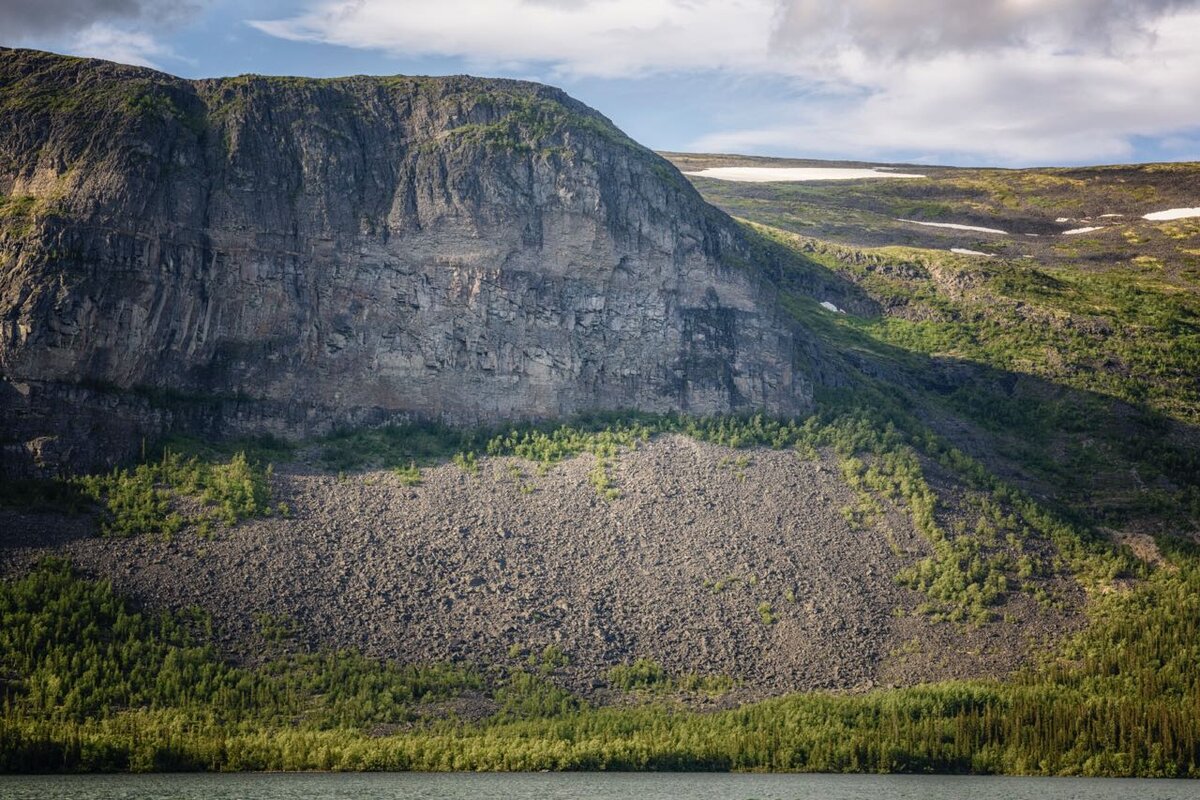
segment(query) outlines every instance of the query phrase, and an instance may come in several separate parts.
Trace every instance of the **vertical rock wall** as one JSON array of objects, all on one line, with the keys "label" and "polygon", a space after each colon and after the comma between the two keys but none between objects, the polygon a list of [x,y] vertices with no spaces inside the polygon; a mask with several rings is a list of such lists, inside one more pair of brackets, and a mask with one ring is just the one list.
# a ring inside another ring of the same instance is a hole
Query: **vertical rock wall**
[{"label": "vertical rock wall", "polygon": [[701,414],[757,410],[783,414],[805,410],[812,400],[796,331],[779,311],[772,289],[749,267],[750,248],[735,223],[705,203],[671,165],[623,136],[605,118],[549,86],[463,77],[315,80],[250,77],[188,82],[143,69],[27,51],[0,50],[0,297],[0,428],[9,462],[89,466],[126,455],[141,439],[174,429],[220,433],[264,431],[295,435],[411,414],[467,424],[522,417],[548,418],[601,409],[679,410]]}]

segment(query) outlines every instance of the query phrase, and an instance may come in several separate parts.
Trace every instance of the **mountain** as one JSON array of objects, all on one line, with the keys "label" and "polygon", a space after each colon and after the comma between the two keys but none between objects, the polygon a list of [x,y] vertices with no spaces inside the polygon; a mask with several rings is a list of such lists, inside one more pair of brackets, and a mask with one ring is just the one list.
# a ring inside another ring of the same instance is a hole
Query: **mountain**
[{"label": "mountain", "polygon": [[781,314],[772,289],[744,266],[752,246],[738,226],[707,204],[668,162],[630,141],[602,116],[549,86],[473,78],[355,78],[320,80],[260,77],[186,81],[144,69],[30,51],[0,50],[0,105],[7,123],[0,135],[0,190],[2,423],[11,459],[48,471],[107,463],[132,453],[129,444],[169,432],[315,434],[338,426],[414,416],[468,424],[622,408],[707,414],[758,409],[787,415],[812,407],[803,334]]},{"label": "mountain", "polygon": [[[191,82],[136,68],[25,51],[0,51],[2,311],[0,425],[0,770],[719,769],[1200,776],[1200,217],[1164,210],[1196,208],[1200,164],[1013,170],[839,163],[645,151],[597,114],[548,86],[470,78],[237,78]],[[924,176],[751,183],[714,179],[708,168],[845,169]]]}]

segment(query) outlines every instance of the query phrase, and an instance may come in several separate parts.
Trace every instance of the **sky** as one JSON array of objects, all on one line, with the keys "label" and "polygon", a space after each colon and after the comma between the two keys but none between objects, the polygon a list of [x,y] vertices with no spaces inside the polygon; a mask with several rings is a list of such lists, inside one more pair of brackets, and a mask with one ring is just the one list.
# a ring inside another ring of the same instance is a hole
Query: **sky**
[{"label": "sky", "polygon": [[0,0],[0,45],[43,49],[149,66],[187,78],[255,73],[325,77],[354,74],[468,74],[513,77],[557,85],[604,113],[632,137],[655,149],[915,163],[1021,166],[1200,160],[1200,0],[292,0]]}]

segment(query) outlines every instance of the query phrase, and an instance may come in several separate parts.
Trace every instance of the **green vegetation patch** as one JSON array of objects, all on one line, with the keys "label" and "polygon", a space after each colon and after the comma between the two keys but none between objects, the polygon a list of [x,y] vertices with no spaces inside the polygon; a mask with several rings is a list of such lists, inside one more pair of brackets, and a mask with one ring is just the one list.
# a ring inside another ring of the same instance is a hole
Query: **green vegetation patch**
[{"label": "green vegetation patch", "polygon": [[4,507],[39,513],[51,513],[78,514],[90,511],[93,507],[92,499],[77,482],[71,481],[39,479],[6,479],[0,482],[0,508]]},{"label": "green vegetation patch", "polygon": [[[101,525],[102,534],[110,536],[130,536],[149,533],[170,536],[190,523],[199,524],[205,532],[209,524],[218,521],[228,526],[236,524],[239,520],[273,513],[269,484],[272,468],[251,464],[242,452],[236,453],[227,463],[216,463],[166,450],[159,460],[140,464],[131,469],[115,468],[111,473],[87,476],[77,479],[84,492],[105,508],[106,516]],[[175,499],[179,496],[193,499],[200,507],[188,517],[176,509]]]},{"label": "green vegetation patch", "polygon": [[490,149],[519,153],[538,153],[544,156],[566,151],[566,137],[571,134],[589,134],[623,147],[641,148],[607,121],[594,115],[574,110],[556,100],[527,93],[490,91],[478,93],[466,100],[473,110],[489,109],[497,112],[498,119],[489,123],[468,123],[447,131],[446,136],[451,142],[482,145]]},{"label": "green vegetation patch", "polygon": [[37,197],[27,195],[17,196],[6,196],[0,195],[0,218],[23,218],[33,215],[38,204]]},{"label": "green vegetation patch", "polygon": [[994,259],[963,259],[948,253],[902,247],[854,248],[815,241],[759,225],[753,230],[804,255],[813,266],[848,278],[888,312],[880,315],[828,314],[803,290],[785,290],[784,305],[822,344],[823,369],[838,372],[856,388],[850,393],[817,389],[835,403],[871,405],[911,431],[914,417],[968,446],[996,472],[1013,473],[1092,525],[1162,532],[1200,529],[1200,442],[1195,431],[1200,411],[1200,293],[1179,274],[1129,263],[1081,268]]},{"label": "green vegetation patch", "polygon": [[728,675],[689,673],[675,676],[671,675],[655,659],[640,657],[630,663],[617,665],[607,672],[607,681],[610,686],[623,692],[653,695],[680,694],[703,695],[713,697],[723,695],[734,688],[736,681]]}]

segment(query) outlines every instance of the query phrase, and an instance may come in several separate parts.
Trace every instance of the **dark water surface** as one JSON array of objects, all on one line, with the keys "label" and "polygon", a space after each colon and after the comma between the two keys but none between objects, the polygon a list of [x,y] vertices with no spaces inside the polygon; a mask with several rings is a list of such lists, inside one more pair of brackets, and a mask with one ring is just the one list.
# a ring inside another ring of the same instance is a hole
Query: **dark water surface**
[{"label": "dark water surface", "polygon": [[563,774],[435,774],[385,773],[381,774],[293,774],[42,776],[0,776],[0,800],[341,800],[681,800],[1200,800],[1200,782],[1135,780],[929,776],[784,775],[567,773]]}]

